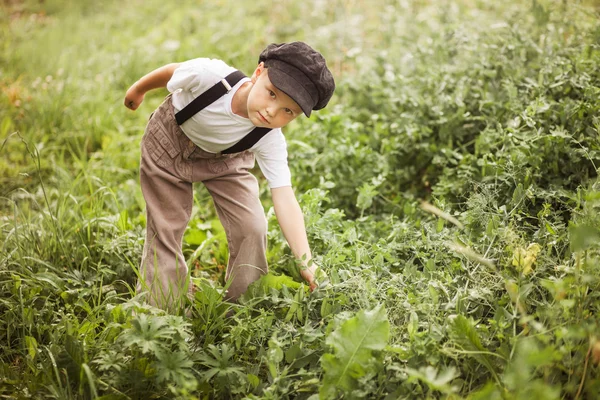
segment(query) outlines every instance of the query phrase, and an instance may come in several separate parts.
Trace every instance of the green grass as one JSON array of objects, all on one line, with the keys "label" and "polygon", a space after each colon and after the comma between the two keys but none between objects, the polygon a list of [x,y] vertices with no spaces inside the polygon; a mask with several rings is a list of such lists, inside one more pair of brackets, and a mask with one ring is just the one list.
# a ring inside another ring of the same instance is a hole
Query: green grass
[{"label": "green grass", "polygon": [[[0,4],[0,396],[11,398],[195,399],[200,398],[280,399],[285,398],[434,398],[469,399],[594,398],[600,390],[600,299],[600,112],[600,18],[597,1],[532,1],[507,3],[467,0],[449,2],[376,0],[213,2],[7,0]],[[148,116],[167,92],[153,91],[135,114],[121,106],[125,91],[139,76],[166,63],[198,57],[221,58],[249,74],[266,43],[304,39],[324,54],[336,78],[337,92],[328,108],[286,128],[294,187],[303,208],[312,251],[332,283],[309,295],[278,227],[263,177],[260,192],[269,217],[269,261],[273,274],[258,283],[237,307],[222,302],[223,272],[228,257],[224,234],[205,189],[198,187],[183,250],[199,289],[192,303],[192,318],[167,314],[142,303],[133,294],[145,226],[144,204],[138,184],[139,143]]]}]

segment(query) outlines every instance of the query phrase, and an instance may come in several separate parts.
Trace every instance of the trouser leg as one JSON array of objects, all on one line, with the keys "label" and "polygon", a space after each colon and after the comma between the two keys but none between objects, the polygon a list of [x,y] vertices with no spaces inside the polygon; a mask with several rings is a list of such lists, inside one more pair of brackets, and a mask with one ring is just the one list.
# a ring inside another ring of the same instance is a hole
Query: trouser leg
[{"label": "trouser leg", "polygon": [[267,223],[262,205],[259,199],[259,191],[256,179],[243,164],[253,165],[253,156],[250,154],[237,157],[237,160],[228,160],[228,162],[242,163],[229,174],[208,180],[203,181],[213,198],[217,212],[227,234],[230,255],[226,275],[227,282],[231,279],[231,283],[227,291],[226,298],[231,301],[236,301],[247,289],[250,284],[258,279],[268,271],[266,256],[266,245]]},{"label": "trouser leg", "polygon": [[183,179],[189,169],[179,155],[179,146],[170,126],[161,120],[161,114],[156,112],[149,124],[142,142],[142,154],[140,168],[140,182],[147,209],[147,233],[142,258],[140,276],[137,291],[148,291],[147,301],[151,304],[164,309],[175,310],[189,290],[188,271],[182,251],[182,237],[190,218],[193,201],[192,183]]},{"label": "trouser leg", "polygon": [[142,173],[141,177],[143,194],[147,205],[147,230],[142,259],[141,281],[139,283],[139,289],[149,292],[148,303],[161,308],[168,309],[176,305],[187,291],[188,281],[187,277],[188,271],[181,249],[182,243],[182,237],[190,217],[192,201],[192,184],[183,182],[173,182],[167,174],[149,179],[147,174]]}]

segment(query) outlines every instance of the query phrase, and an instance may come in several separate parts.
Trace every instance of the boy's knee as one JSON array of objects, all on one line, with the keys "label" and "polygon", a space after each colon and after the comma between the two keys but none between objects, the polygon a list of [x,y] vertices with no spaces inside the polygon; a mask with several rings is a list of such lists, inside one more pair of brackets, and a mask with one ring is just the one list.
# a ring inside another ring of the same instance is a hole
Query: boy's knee
[{"label": "boy's knee", "polygon": [[234,234],[235,235],[244,240],[250,239],[261,240],[266,237],[267,233],[267,222],[264,216],[261,216],[248,221],[240,226]]}]

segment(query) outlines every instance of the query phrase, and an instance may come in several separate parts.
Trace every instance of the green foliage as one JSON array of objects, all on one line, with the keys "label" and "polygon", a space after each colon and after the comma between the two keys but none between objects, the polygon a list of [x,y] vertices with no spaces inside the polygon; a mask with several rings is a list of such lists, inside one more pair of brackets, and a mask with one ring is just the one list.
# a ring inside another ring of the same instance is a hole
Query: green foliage
[{"label": "green foliage", "polygon": [[456,370],[453,368],[449,368],[439,373],[434,367],[429,366],[427,367],[423,367],[418,370],[406,369],[409,376],[408,382],[418,380],[426,384],[430,390],[435,390],[440,391],[443,393],[450,394],[457,390],[453,387],[449,386],[449,384],[456,376]]},{"label": "green foliage", "polygon": [[454,318],[449,326],[450,330],[450,338],[455,343],[470,354],[498,380],[498,377],[494,366],[490,357],[492,353],[484,347],[476,330],[474,321],[468,319],[462,315],[459,315]]},{"label": "green foliage", "polygon": [[[252,2],[217,1],[141,2],[49,0],[0,2],[0,398],[200,399],[433,398],[505,399],[595,398],[600,391],[598,344],[600,305],[600,59],[598,11],[590,1],[477,2],[460,0],[450,2],[377,0],[367,3],[359,0]],[[267,43],[303,39],[323,52],[336,78],[337,92],[327,108],[286,127],[290,167],[316,263],[328,275],[328,284],[310,292],[278,227],[264,179],[258,177],[269,223],[268,254],[271,272],[255,283],[237,305],[224,302],[224,272],[228,257],[225,233],[204,189],[197,189],[183,248],[196,290],[179,317],[139,303],[134,291],[146,220],[138,180],[139,141],[149,113],[162,101],[165,91],[150,92],[138,113],[131,113],[120,104],[126,88],[143,74],[163,64],[198,57],[221,58],[248,73],[254,68],[257,54]]]},{"label": "green foliage", "polygon": [[262,295],[268,295],[273,290],[277,292],[282,290],[284,286],[291,289],[298,289],[302,285],[288,276],[282,275],[274,275],[273,273],[269,273],[264,275],[257,281],[251,284],[247,291],[243,296],[246,301],[248,301],[254,297]]},{"label": "green foliage", "polygon": [[322,362],[324,374],[323,385],[320,390],[320,395],[324,398],[336,398],[338,393],[350,398],[357,398],[364,397],[369,393],[360,390],[360,381],[371,380],[382,366],[381,357],[374,352],[380,353],[387,344],[389,336],[389,323],[386,316],[386,310],[382,305],[370,311],[360,311],[356,316],[345,321],[327,337],[326,343],[333,348],[334,353],[327,353],[322,356]]},{"label": "green foliage", "polygon": [[246,374],[241,366],[235,366],[232,359],[235,354],[234,349],[229,347],[225,342],[219,348],[213,345],[209,345],[206,354],[199,357],[199,362],[209,369],[202,373],[201,377],[205,382],[210,383],[214,386],[217,393],[223,393],[227,395],[238,393],[244,393],[244,385],[246,381]]}]

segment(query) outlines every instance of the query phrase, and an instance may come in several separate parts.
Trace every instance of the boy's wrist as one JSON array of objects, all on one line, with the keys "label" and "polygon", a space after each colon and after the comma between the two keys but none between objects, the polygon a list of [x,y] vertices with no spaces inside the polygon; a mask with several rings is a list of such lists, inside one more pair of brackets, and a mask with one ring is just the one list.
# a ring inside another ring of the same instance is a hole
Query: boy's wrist
[{"label": "boy's wrist", "polygon": [[141,95],[145,94],[146,90],[144,90],[140,80],[137,80],[132,86],[132,87],[137,94]]}]

